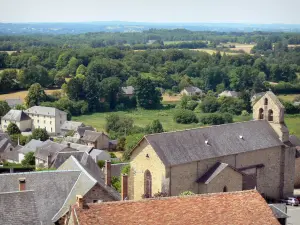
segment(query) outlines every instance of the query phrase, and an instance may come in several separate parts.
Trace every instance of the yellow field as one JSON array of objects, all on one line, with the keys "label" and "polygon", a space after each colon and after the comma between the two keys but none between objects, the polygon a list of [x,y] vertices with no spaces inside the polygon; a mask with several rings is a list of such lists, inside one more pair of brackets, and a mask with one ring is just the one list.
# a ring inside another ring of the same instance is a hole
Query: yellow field
[{"label": "yellow field", "polygon": [[165,94],[161,97],[163,97],[163,100],[161,101],[166,102],[176,102],[180,101],[181,96],[179,94],[175,96],[170,96],[167,94]]},{"label": "yellow field", "polygon": [[[1,94],[0,96],[0,100],[10,99],[15,98],[19,98],[23,100],[24,100],[28,93],[28,91],[20,91],[16,92],[7,94]],[[56,91],[60,91],[62,89],[53,89],[51,90],[45,90],[46,94],[51,94]]]},{"label": "yellow field", "polygon": [[[195,51],[200,51],[205,52],[209,54],[217,53],[217,50],[212,49],[208,49],[202,48],[204,49],[189,49]],[[223,55],[225,53],[228,55],[237,55],[241,53],[237,53],[227,52],[221,51],[219,52]]]},{"label": "yellow field", "polygon": [[300,94],[287,94],[283,95],[278,95],[279,98],[285,101],[293,101],[296,96],[300,96]]},{"label": "yellow field", "polygon": [[236,51],[242,50],[247,53],[250,54],[251,50],[255,45],[253,44],[247,44],[233,43],[229,43],[224,46],[229,45],[235,45],[235,48],[230,48],[231,50]]}]

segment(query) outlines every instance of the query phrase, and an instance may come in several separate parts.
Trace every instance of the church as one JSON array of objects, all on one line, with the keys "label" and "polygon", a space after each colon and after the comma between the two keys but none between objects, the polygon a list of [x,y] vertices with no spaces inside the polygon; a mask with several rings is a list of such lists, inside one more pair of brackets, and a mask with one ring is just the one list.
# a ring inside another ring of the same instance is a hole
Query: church
[{"label": "church", "polygon": [[284,107],[272,92],[268,91],[253,107],[253,121],[234,123],[186,130],[146,135],[131,152],[131,166],[128,183],[129,199],[138,199],[150,197],[157,193],[163,192],[170,196],[176,196],[185,191],[190,191],[197,194],[238,191],[253,189],[257,189],[265,198],[274,199],[284,198],[293,194],[294,186],[295,160],[295,148],[289,140],[289,132],[284,122]]}]

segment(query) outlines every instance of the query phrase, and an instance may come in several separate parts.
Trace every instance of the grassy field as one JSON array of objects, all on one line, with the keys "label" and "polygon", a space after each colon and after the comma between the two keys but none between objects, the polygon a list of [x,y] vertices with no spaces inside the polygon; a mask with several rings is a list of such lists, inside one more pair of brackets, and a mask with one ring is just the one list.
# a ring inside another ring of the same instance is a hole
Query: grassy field
[{"label": "grassy field", "polygon": [[[211,49],[202,48],[198,49],[189,49],[195,51],[200,51],[205,52],[209,54],[212,54],[217,52],[217,50]],[[225,53],[228,55],[235,55],[242,54],[240,53],[236,52],[238,53],[228,52],[221,51],[219,52],[223,55]]]},{"label": "grassy field", "polygon": [[[15,92],[7,94],[0,94],[0,100],[10,99],[15,98],[19,98],[23,100],[24,100],[28,93],[28,91],[17,91],[19,92]],[[46,94],[50,94],[56,91],[60,91],[62,89],[52,89],[50,90],[45,90]]]},{"label": "grassy field", "polygon": [[[167,110],[145,110],[123,111],[115,112],[115,114],[128,116],[133,118],[135,125],[142,127],[144,127],[156,119],[159,119],[163,126],[165,130],[169,131],[187,129],[192,128],[199,127],[199,124],[178,124],[175,122],[173,120],[174,109],[169,109]],[[90,125],[96,128],[100,131],[105,129],[105,118],[109,113],[96,113],[89,115],[84,115],[77,117],[72,117],[72,120],[76,121],[80,121],[87,125]],[[251,118],[247,117],[235,116],[233,121],[238,122],[248,120]],[[198,117],[202,113],[196,113]]]},{"label": "grassy field", "polygon": [[300,94],[286,94],[282,95],[278,95],[279,98],[285,101],[293,101],[296,96],[300,96]]},{"label": "grassy field", "polygon": [[248,44],[232,43],[226,43],[228,44],[224,44],[224,46],[235,45],[235,48],[230,48],[231,50],[236,51],[242,50],[247,53],[249,54],[251,53],[251,49],[256,45],[252,44]]},{"label": "grassy field", "polygon": [[296,114],[298,115],[286,115],[285,118],[285,122],[288,128],[289,128],[290,134],[293,134],[300,138],[300,114]]}]

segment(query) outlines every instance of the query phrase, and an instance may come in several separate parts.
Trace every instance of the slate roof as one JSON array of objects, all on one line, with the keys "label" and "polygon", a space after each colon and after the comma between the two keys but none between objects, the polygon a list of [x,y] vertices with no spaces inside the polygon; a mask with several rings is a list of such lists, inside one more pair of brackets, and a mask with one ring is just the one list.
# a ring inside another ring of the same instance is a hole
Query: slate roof
[{"label": "slate roof", "polygon": [[15,162],[19,162],[19,153],[16,149],[15,147],[14,149],[11,150],[13,151],[6,151],[2,153],[2,158],[6,160],[11,160]]},{"label": "slate roof", "polygon": [[19,150],[17,151],[24,154],[25,154],[29,152],[35,152],[37,148],[43,145],[43,142],[39,140],[32,139],[32,140],[25,145]]},{"label": "slate roof", "polygon": [[257,99],[257,98],[261,98],[264,94],[265,95],[266,92],[258,92],[260,93],[255,93],[255,94],[251,96],[251,101],[253,101]]},{"label": "slate roof", "polygon": [[14,146],[8,134],[4,133],[0,133],[0,153],[7,152],[14,148]]},{"label": "slate roof", "polygon": [[47,161],[48,158],[47,157],[51,155],[53,160],[54,158],[58,152],[60,152],[68,148],[67,146],[54,142],[50,140],[46,140],[48,141],[43,142],[43,144],[36,149],[35,153],[35,157],[36,157],[45,161]]},{"label": "slate roof", "polygon": [[17,110],[11,109],[6,115],[2,117],[2,120],[16,121],[18,122],[26,120],[30,120],[31,118],[25,113],[21,110]]},{"label": "slate roof", "polygon": [[90,155],[93,159],[95,162],[99,160],[110,160],[110,158],[111,158],[109,153],[106,151],[97,149],[93,149],[90,153]]},{"label": "slate roof", "polygon": [[123,168],[124,167],[130,164],[128,163],[119,163],[115,164],[111,164],[111,176],[121,177],[119,176],[121,176],[121,172]]},{"label": "slate roof", "polygon": [[5,99],[5,100],[10,107],[13,108],[17,105],[22,105],[23,104],[23,100],[19,98],[15,98],[17,99]]},{"label": "slate roof", "polygon": [[190,93],[201,92],[203,91],[197,87],[191,86],[187,87],[186,87],[183,89]]},{"label": "slate roof", "polygon": [[289,217],[284,209],[286,209],[286,204],[269,204],[269,206],[271,209],[273,213],[276,218],[287,218]]},{"label": "slate roof", "polygon": [[87,130],[84,133],[83,138],[82,136],[81,140],[89,142],[94,142],[100,137],[103,135],[107,136],[106,134],[102,132],[99,132]]},{"label": "slate roof", "polygon": [[122,91],[126,94],[124,95],[133,95],[134,93],[134,87],[132,86],[128,86],[126,87],[122,87]]},{"label": "slate roof", "polygon": [[[213,225],[279,225],[271,210],[265,201],[257,191],[253,190],[249,191],[220,193],[178,197],[174,197],[142,200],[138,201],[128,201],[108,202],[97,204],[88,204],[87,209],[81,209],[76,206],[72,207],[75,212],[75,216],[80,225],[108,224],[119,225],[127,224],[136,225],[141,224],[146,225],[185,224],[194,225],[198,224]],[[246,199],[247,204],[244,203]]]},{"label": "slate roof", "polygon": [[34,106],[24,111],[27,113],[29,113],[38,115],[51,116],[51,117],[61,114],[67,114],[66,112],[58,110],[58,109],[51,107],[38,106]]},{"label": "slate roof", "polygon": [[[26,190],[33,190],[37,207],[37,211],[39,219],[44,225],[53,224],[51,220],[54,215],[59,211],[76,182],[81,172],[79,171],[42,171],[38,172],[19,173],[7,174],[0,174],[0,192],[13,192],[19,190],[19,178],[25,178],[26,182],[25,186]],[[16,210],[14,214],[17,214]]]},{"label": "slate roof", "polygon": [[167,166],[177,165],[206,159],[247,152],[279,146],[283,145],[278,136],[268,122],[264,120],[253,120],[253,121],[234,123],[194,129],[179,131],[147,135],[144,138],[153,148],[164,164]]},{"label": "slate roof", "polygon": [[[74,156],[70,156],[68,160],[63,163],[57,170],[78,170],[82,171],[82,174],[73,190],[68,197],[60,211],[53,217],[53,221],[57,220],[64,215],[69,210],[69,206],[75,203],[76,199],[76,193],[81,192],[83,197],[85,193],[86,193],[96,184],[100,185],[103,189],[107,191],[107,193],[111,196],[116,200],[120,200],[120,194],[113,188],[105,185],[104,176],[103,172],[88,154],[84,153],[82,158],[79,162]],[[79,189],[81,191],[75,191]]]},{"label": "slate roof", "polygon": [[78,127],[77,131],[80,136],[82,137],[84,134],[86,130],[93,131],[94,131],[94,128],[90,126],[86,126],[84,127]]},{"label": "slate roof", "polygon": [[56,169],[60,167],[69,157],[70,159],[70,156],[74,156],[78,161],[80,161],[84,153],[85,152],[79,151],[75,151],[71,152],[59,152],[56,157],[52,165],[51,166],[52,168],[56,168]]},{"label": "slate roof", "polygon": [[225,163],[217,162],[205,173],[198,179],[197,180],[196,182],[201,183],[207,184],[209,183],[219,174],[226,168],[228,168],[228,167],[241,174],[243,174],[236,169]]},{"label": "slate roof", "polygon": [[289,137],[289,141],[292,145],[293,146],[296,148],[296,158],[299,158],[300,156],[300,140],[297,136],[293,135],[290,135]]},{"label": "slate roof", "polygon": [[235,91],[231,91],[225,90],[227,91],[223,91],[223,92],[219,94],[219,96],[232,97],[238,97],[239,93]]},{"label": "slate roof", "polygon": [[37,211],[36,203],[33,191],[24,191],[20,192],[19,191],[15,192],[8,192],[0,193],[0,224],[5,225],[40,225],[40,223]]},{"label": "slate roof", "polygon": [[261,97],[264,97],[266,95],[268,95],[277,106],[284,109],[285,108],[281,102],[280,101],[278,97],[276,97],[276,95],[271,91],[267,91],[265,95],[263,96]]},{"label": "slate roof", "polygon": [[89,153],[93,148],[93,146],[89,146],[81,144],[68,142],[64,141],[62,142],[61,143],[61,144],[66,146],[70,145],[70,147],[79,151],[84,151]]},{"label": "slate roof", "polygon": [[81,122],[71,121],[65,121],[61,126],[61,130],[65,130],[72,131],[72,130],[76,131],[78,127],[81,127],[85,125]]}]

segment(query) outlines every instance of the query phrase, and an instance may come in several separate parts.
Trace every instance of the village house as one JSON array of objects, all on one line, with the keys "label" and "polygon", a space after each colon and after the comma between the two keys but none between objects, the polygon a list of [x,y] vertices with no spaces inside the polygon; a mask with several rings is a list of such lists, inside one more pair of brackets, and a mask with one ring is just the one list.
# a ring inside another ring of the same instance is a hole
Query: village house
[{"label": "village house", "polygon": [[96,131],[95,130],[93,127],[89,126],[85,126],[81,127],[78,127],[75,132],[73,136],[73,138],[78,139],[78,140],[83,137],[86,130],[92,131]]},{"label": "village house", "polygon": [[200,96],[204,94],[204,92],[200,89],[198,87],[190,86],[189,87],[185,87],[180,93],[182,95],[193,96],[197,95]]},{"label": "village house", "polygon": [[32,131],[36,128],[41,128],[46,129],[46,131],[50,134],[58,135],[61,134],[61,126],[66,120],[67,122],[67,113],[65,112],[52,107],[34,106],[24,111],[32,120]]},{"label": "village house", "polygon": [[17,125],[21,132],[31,130],[32,128],[32,120],[24,111],[20,110],[14,110],[12,109],[5,115],[1,118],[1,126],[3,131],[6,132],[7,130],[7,128],[10,123],[14,123]]},{"label": "village house", "polygon": [[88,130],[85,130],[83,137],[81,139],[82,142],[89,146],[93,146],[94,148],[101,149],[109,149],[109,143],[110,139],[109,138],[105,133],[101,132],[92,131]]},{"label": "village house", "polygon": [[130,98],[134,96],[134,87],[132,86],[128,86],[120,88],[122,89],[123,95]]},{"label": "village house", "polygon": [[44,144],[43,143],[43,142],[39,140],[31,139],[33,140],[31,140],[25,145],[18,150],[18,156],[19,154],[18,160],[19,158],[19,163],[21,163],[27,153],[31,152],[35,153],[36,149]]},{"label": "village house", "polygon": [[217,96],[219,97],[223,97],[221,96],[227,97],[231,97],[238,98],[240,93],[235,91],[230,91],[226,90],[224,91]]},{"label": "village house", "polygon": [[82,122],[72,121],[66,121],[61,125],[60,130],[61,128],[61,133],[64,135],[69,132],[73,132],[72,131],[75,133],[79,127],[83,127],[85,126]]},{"label": "village house", "polygon": [[229,224],[238,225],[280,225],[269,206],[256,190],[238,192],[209,194],[151,199],[136,201],[127,201],[111,202],[92,204],[87,204],[81,196],[77,196],[77,201],[66,216],[65,221],[65,225],[84,225],[107,224],[115,225],[134,224],[152,225],[153,224],[159,225],[172,224],[185,224],[194,225],[198,224],[213,225]]},{"label": "village house", "polygon": [[256,188],[264,197],[278,199],[293,195],[294,184],[295,156],[295,149],[289,141],[289,133],[284,123],[284,107],[272,92],[268,92],[253,106],[253,121],[228,124],[187,130],[146,135],[131,152],[131,169],[129,177],[129,199],[139,200],[143,197],[149,197],[159,192],[163,192],[170,196],[176,196],[185,191],[191,191],[198,194],[206,193],[239,191]]}]

